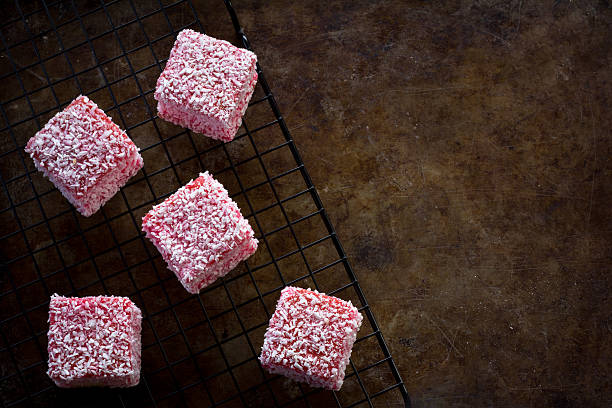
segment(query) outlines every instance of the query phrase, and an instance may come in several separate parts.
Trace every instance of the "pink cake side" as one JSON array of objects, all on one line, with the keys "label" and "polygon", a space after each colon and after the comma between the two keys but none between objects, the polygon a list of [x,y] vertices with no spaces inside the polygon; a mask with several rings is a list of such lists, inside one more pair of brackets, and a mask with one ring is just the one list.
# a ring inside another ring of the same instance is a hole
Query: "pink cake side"
[{"label": "pink cake side", "polygon": [[84,216],[91,216],[105,203],[135,174],[143,167],[143,161],[136,146],[129,138],[95,103],[85,96],[79,96],[66,108],[57,114],[34,136],[28,141],[25,150],[32,158],[37,169],[43,172],[65,197]]},{"label": "pink cake side", "polygon": [[310,384],[315,387],[321,387],[332,390],[339,390],[343,383],[346,368],[356,336],[362,322],[362,316],[354,306],[349,302],[314,291],[293,287],[286,287],[282,291],[274,313],[266,331],[260,359],[262,366],[271,373],[280,374],[292,379]]},{"label": "pink cake side", "polygon": [[142,229],[159,251],[170,269],[174,272],[187,291],[197,293],[204,287],[230,272],[238,263],[252,255],[257,250],[257,241],[254,237],[254,233],[248,222],[242,215],[236,203],[231,199],[223,186],[206,172],[180,189],[166,200],[149,211],[143,219]]},{"label": "pink cake side", "polygon": [[180,32],[176,40],[165,68],[157,81],[155,98],[158,102],[158,115],[164,119],[215,139],[231,142],[240,126],[242,116],[246,110],[257,80],[256,65],[257,57],[250,51],[233,46],[228,42],[216,39],[188,29]]},{"label": "pink cake side", "polygon": [[242,117],[246,111],[254,89],[257,79],[257,73],[255,73],[253,79],[245,88],[244,95],[236,110],[232,114],[228,123],[225,123],[216,118],[179,105],[169,100],[160,100],[158,103],[158,113],[160,117],[174,124],[190,129],[195,132],[200,133],[212,138],[226,142],[232,141],[242,123]]},{"label": "pink cake side", "polygon": [[209,268],[206,274],[200,275],[200,279],[193,280],[188,285],[190,287],[186,289],[191,293],[197,293],[203,288],[209,285],[232,270],[242,261],[246,259],[256,252],[257,248],[257,239],[246,239],[232,250],[224,255],[223,258]]},{"label": "pink cake side", "polygon": [[232,139],[236,134],[242,123],[242,118],[246,112],[247,108],[252,96],[258,79],[258,75],[255,71],[255,67],[253,67],[253,76],[251,81],[245,85],[242,95],[239,99],[239,102],[235,111],[231,114],[228,126],[229,134],[232,135]]},{"label": "pink cake side", "polygon": [[139,384],[141,364],[141,312],[137,306],[126,297],[105,296],[74,298],[52,295],[49,309],[48,353],[49,359],[47,373],[57,386],[65,388],[96,386],[119,387],[130,387]]},{"label": "pink cake side", "polygon": [[77,209],[85,216],[89,216],[95,213],[123,187],[127,182],[131,178],[143,167],[143,160],[137,150],[129,155],[123,162],[118,164],[117,168],[107,173],[88,193],[87,200],[81,200]]}]

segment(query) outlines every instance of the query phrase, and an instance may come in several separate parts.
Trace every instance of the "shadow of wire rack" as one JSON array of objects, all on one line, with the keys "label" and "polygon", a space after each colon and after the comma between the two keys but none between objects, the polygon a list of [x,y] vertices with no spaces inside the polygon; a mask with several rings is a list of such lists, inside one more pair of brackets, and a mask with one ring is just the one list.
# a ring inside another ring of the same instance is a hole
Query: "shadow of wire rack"
[{"label": "shadow of wire rack", "polygon": [[[0,149],[1,164],[0,223],[2,267],[0,274],[0,406],[27,406],[285,406],[381,406],[410,404],[406,390],[372,313],[290,135],[261,69],[258,84],[237,138],[226,145],[182,129],[155,117],[154,85],[179,30],[189,28],[205,32],[190,0],[172,2],[121,0],[102,2],[69,1],[5,3],[1,37],[3,50],[0,59]],[[147,211],[206,168],[227,187],[255,230],[261,246],[255,255],[221,280],[194,296],[188,294],[164,265],[156,249],[140,234],[140,219]],[[121,126],[141,149],[146,166],[101,211],[89,218],[82,218],[35,168],[23,150],[26,140],[78,94],[87,94]],[[64,390],[56,388],[45,375],[48,296],[54,293],[80,296],[106,294],[129,296],[144,311],[141,385],[125,390],[91,389]],[[308,286],[352,301],[365,316],[341,392],[334,393],[311,388],[264,372],[257,360],[267,322],[284,285]],[[236,43],[250,47],[230,2],[224,2],[230,16],[222,24],[234,26]]]}]

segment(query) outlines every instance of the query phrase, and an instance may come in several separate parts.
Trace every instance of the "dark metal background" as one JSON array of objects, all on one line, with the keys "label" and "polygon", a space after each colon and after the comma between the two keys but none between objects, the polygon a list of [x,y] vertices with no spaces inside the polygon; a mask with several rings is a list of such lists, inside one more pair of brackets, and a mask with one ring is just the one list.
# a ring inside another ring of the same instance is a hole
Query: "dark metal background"
[{"label": "dark metal background", "polygon": [[[260,67],[258,84],[238,137],[229,144],[218,143],[158,119],[155,114],[154,87],[177,32],[186,27],[205,32],[190,1],[177,2],[117,0],[104,3],[67,1],[15,3],[4,7],[5,16],[11,16],[2,24],[0,148],[2,189],[0,207],[2,269],[0,279],[0,400],[1,406],[117,406],[381,406],[409,404],[407,393],[372,313],[290,135]],[[189,295],[169,272],[157,252],[140,231],[142,215],[204,169],[210,171],[224,184],[255,230],[261,246],[254,256],[197,296]],[[54,292],[76,296],[107,294],[130,296],[143,311],[143,371],[140,386],[124,390],[85,389],[67,390],[57,389],[46,376],[46,325],[49,296]],[[146,165],[101,211],[89,218],[82,218],[35,168],[23,150],[27,140],[78,94],[86,94],[119,123],[140,148]],[[334,393],[311,388],[264,372],[257,361],[267,323],[282,288],[286,285],[309,287],[352,301],[366,317],[356,343],[342,391]],[[230,2],[225,2],[241,46],[251,48]]]}]

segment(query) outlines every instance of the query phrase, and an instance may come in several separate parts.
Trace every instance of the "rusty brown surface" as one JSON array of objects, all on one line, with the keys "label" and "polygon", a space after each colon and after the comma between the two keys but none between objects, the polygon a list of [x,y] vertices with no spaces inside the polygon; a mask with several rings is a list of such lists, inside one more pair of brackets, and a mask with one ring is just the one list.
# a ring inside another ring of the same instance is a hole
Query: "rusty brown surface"
[{"label": "rusty brown surface", "polygon": [[612,323],[610,292],[612,167],[611,155],[612,39],[612,11],[607,1],[509,2],[479,1],[421,2],[282,2],[236,1],[240,17],[266,71],[292,133],[355,268],[417,407],[426,406],[610,406]]}]

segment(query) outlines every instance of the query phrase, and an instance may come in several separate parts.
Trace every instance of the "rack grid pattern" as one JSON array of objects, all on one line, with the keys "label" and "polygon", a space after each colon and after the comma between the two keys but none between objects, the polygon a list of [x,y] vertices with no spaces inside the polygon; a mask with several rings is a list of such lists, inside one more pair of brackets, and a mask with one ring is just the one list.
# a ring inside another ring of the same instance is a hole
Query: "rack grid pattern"
[{"label": "rack grid pattern", "polygon": [[[177,33],[186,27],[205,32],[191,1],[85,1],[17,2],[4,8],[7,16],[1,28],[0,82],[0,184],[0,261],[0,406],[5,407],[65,404],[77,406],[367,406],[410,405],[407,392],[373,315],[288,130],[260,67],[257,87],[236,140],[225,145],[164,122],[155,116],[154,86]],[[197,296],[189,295],[165,266],[160,256],[140,231],[141,216],[203,170],[208,170],[225,185],[255,230],[261,246],[255,255]],[[83,219],[36,169],[23,150],[27,139],[79,94],[86,94],[119,123],[140,148],[146,165],[99,213]],[[84,296],[104,293],[130,297],[143,311],[143,370],[140,386],[122,390],[85,389],[67,390],[57,389],[46,376],[46,336],[49,296],[56,292],[65,295]],[[340,392],[321,391],[264,372],[257,359],[267,323],[282,288],[287,285],[309,287],[353,301],[365,317],[349,365],[344,386]],[[230,1],[224,1],[239,44],[251,49]]]}]

